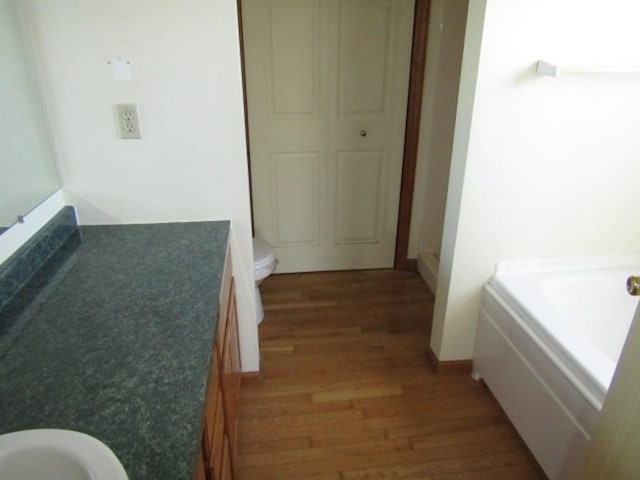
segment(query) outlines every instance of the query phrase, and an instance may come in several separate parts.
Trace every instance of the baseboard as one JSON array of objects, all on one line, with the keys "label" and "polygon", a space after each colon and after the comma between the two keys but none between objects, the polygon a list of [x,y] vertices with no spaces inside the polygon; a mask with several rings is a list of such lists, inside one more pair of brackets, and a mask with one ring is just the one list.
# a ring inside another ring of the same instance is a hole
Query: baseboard
[{"label": "baseboard", "polygon": [[451,375],[472,374],[472,360],[440,361],[429,346],[427,349],[427,359],[429,364],[434,372],[439,375]]},{"label": "baseboard", "polygon": [[417,262],[417,269],[423,279],[433,293],[436,294],[439,263],[438,258],[435,252],[421,252],[418,257]]},{"label": "baseboard", "polygon": [[395,262],[394,267],[394,269],[399,270],[417,271],[417,259],[415,259],[407,258],[402,261],[398,262]]},{"label": "baseboard", "polygon": [[260,371],[256,371],[252,372],[241,372],[241,385],[244,384],[258,383],[264,381],[264,374]]}]

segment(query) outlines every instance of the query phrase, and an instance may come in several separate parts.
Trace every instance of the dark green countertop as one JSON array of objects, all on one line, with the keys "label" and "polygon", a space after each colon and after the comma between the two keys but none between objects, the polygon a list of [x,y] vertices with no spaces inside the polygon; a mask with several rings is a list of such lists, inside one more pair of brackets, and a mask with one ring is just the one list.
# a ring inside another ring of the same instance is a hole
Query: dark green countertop
[{"label": "dark green countertop", "polygon": [[229,231],[229,221],[194,223],[80,227],[82,242],[55,270],[52,279],[23,307],[2,313],[6,327],[0,342],[0,433],[36,428],[64,428],[87,433],[106,443],[120,459],[131,480],[192,479],[196,451],[200,446],[203,406],[215,331],[220,290]]}]

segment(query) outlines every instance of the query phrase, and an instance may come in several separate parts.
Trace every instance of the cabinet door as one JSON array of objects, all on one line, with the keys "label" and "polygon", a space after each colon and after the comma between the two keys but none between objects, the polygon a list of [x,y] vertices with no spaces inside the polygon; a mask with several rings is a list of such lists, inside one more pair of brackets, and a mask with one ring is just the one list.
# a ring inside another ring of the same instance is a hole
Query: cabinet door
[{"label": "cabinet door", "polygon": [[225,425],[222,404],[222,392],[219,390],[217,394],[219,400],[218,403],[220,408],[217,409],[214,423],[212,449],[212,454],[209,458],[208,468],[211,473],[211,479],[217,479],[221,478],[221,474],[224,452],[223,454],[223,449],[225,433]]},{"label": "cabinet door", "polygon": [[223,473],[224,465],[230,463],[227,436],[225,430],[225,422],[223,410],[223,405],[222,392],[219,388],[214,394],[217,398],[216,403],[218,407],[212,420],[211,436],[211,440],[207,448],[203,437],[203,455],[205,459],[204,466],[207,480],[217,480],[224,478]]},{"label": "cabinet door", "polygon": [[221,474],[219,478],[221,480],[233,480],[233,476],[232,471],[230,459],[229,448],[229,443],[225,436],[225,440],[223,448],[223,462]]},{"label": "cabinet door", "polygon": [[202,450],[198,452],[196,460],[196,465],[195,480],[208,480],[207,476],[204,462],[203,458],[203,454]]},{"label": "cabinet door", "polygon": [[214,452],[213,440],[216,415],[218,411],[222,411],[222,403],[220,399],[220,371],[218,361],[218,353],[219,348],[216,340],[216,346],[212,355],[211,370],[205,406],[205,415],[203,433],[203,450],[205,463],[210,464],[209,460],[212,452]]}]

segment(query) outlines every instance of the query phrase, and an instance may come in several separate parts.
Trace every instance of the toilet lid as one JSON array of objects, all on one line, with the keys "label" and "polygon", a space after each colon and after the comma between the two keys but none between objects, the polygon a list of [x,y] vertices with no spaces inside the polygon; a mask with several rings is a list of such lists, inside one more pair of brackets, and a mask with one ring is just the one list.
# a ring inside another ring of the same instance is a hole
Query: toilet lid
[{"label": "toilet lid", "polygon": [[253,239],[254,263],[254,269],[258,269],[263,267],[269,265],[275,261],[275,254],[273,248],[270,244],[263,240],[256,238]]}]

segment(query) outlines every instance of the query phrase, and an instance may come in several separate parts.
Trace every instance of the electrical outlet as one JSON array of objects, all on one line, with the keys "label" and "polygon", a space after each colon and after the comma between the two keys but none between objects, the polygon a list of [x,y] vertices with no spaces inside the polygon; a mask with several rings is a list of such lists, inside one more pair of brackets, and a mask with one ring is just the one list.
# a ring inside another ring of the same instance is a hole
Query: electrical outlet
[{"label": "electrical outlet", "polygon": [[121,138],[126,139],[141,139],[139,120],[136,104],[118,104],[116,107],[117,118]]}]

